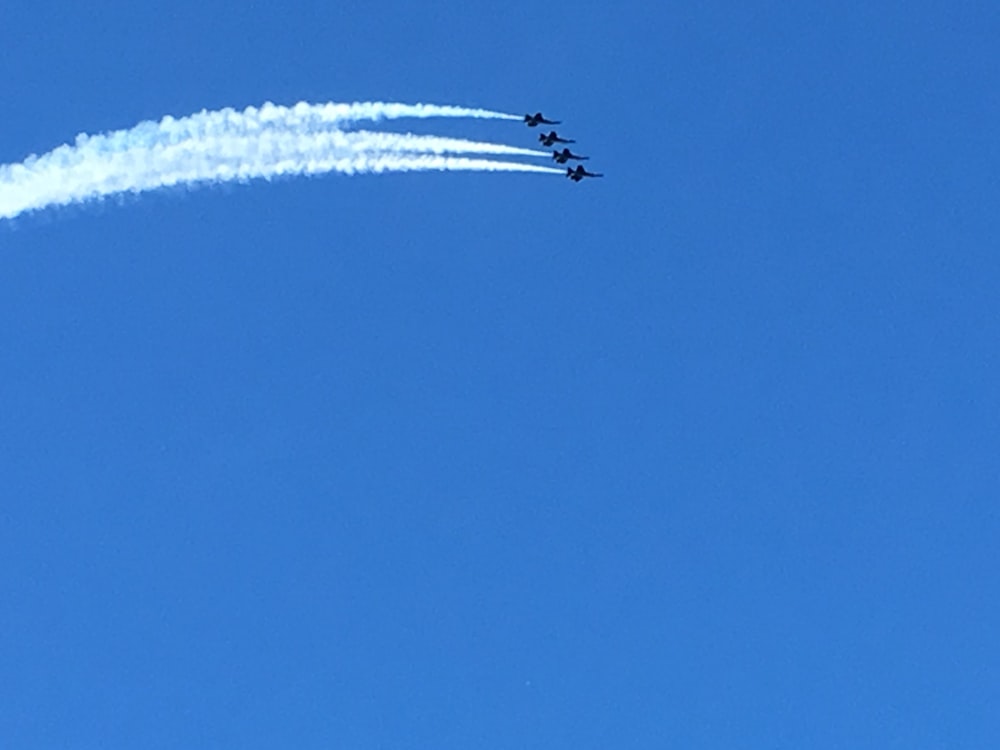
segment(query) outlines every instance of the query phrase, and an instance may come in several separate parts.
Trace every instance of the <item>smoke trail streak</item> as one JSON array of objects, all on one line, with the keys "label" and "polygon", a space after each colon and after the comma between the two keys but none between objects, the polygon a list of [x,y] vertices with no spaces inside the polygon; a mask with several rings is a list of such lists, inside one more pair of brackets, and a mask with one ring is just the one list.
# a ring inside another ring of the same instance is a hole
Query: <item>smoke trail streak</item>
[{"label": "smoke trail streak", "polygon": [[487,110],[440,105],[418,104],[414,105],[372,102],[344,104],[331,102],[320,104],[301,102],[291,107],[281,106],[269,102],[259,107],[250,106],[241,111],[230,108],[213,111],[206,110],[181,118],[166,116],[158,122],[145,121],[132,128],[94,136],[83,134],[77,137],[76,145],[81,146],[92,139],[100,139],[108,149],[124,149],[138,144],[175,143],[191,138],[198,138],[226,134],[255,134],[271,129],[295,129],[301,132],[313,132],[323,129],[339,128],[360,121],[377,121],[385,119],[447,117],[486,119],[519,120],[519,116]]},{"label": "smoke trail streak", "polygon": [[561,174],[561,170],[521,163],[457,157],[453,154],[483,154],[493,156],[545,156],[547,152],[438,136],[357,131],[324,130],[313,133],[296,123],[288,126],[278,123],[252,134],[238,131],[188,138],[175,143],[137,138],[129,146],[107,136],[79,137],[75,146],[64,145],[40,157],[32,157],[20,164],[0,165],[0,218],[12,218],[26,211],[83,201],[122,192],[137,192],[176,185],[331,172],[348,174],[385,171],[452,170],[510,171]]}]

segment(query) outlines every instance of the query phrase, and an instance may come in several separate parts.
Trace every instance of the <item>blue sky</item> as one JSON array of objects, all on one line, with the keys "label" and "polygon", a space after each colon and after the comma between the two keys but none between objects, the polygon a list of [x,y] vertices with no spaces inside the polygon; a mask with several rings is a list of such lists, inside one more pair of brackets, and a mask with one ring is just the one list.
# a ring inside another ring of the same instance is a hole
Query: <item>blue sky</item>
[{"label": "blue sky", "polygon": [[[992,3],[757,3],[437,2],[75,3],[38,0],[0,7],[1,162],[15,162],[76,136],[207,108],[293,101],[423,101],[552,114],[607,178],[579,185],[537,175],[425,174],[317,178],[164,192],[41,213],[0,228],[0,738],[3,748],[546,748],[986,748],[1000,743],[1000,517],[998,167],[1000,10]],[[433,131],[530,146],[536,134],[513,122],[432,123]]]}]

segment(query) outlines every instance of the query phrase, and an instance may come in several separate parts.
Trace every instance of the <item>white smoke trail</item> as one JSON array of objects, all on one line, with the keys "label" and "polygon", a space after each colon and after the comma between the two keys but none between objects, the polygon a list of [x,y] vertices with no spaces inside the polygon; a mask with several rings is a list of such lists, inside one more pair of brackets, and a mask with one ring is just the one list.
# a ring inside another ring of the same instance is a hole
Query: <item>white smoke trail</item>
[{"label": "white smoke trail", "polygon": [[77,145],[83,140],[100,139],[108,149],[124,149],[138,144],[175,143],[185,140],[223,134],[256,134],[269,129],[293,129],[300,132],[314,132],[321,129],[339,128],[360,121],[377,121],[385,119],[446,117],[457,118],[519,120],[519,116],[486,110],[442,105],[385,103],[373,102],[344,104],[331,102],[320,104],[301,102],[291,107],[281,106],[268,102],[258,108],[251,106],[241,111],[229,108],[213,111],[206,110],[181,118],[166,116],[158,122],[145,121],[128,130],[120,130],[96,136],[79,135]]},{"label": "white smoke trail", "polygon": [[165,118],[158,124],[145,122],[130,130],[95,136],[79,135],[74,146],[65,145],[39,157],[31,157],[20,164],[0,165],[0,218],[12,218],[26,211],[78,202],[127,191],[138,192],[168,186],[303,174],[436,170],[511,171],[562,174],[561,170],[515,162],[463,158],[455,155],[476,154],[491,156],[545,156],[546,152],[497,144],[423,135],[339,130],[336,126],[357,119],[402,116],[431,116],[514,117],[488,111],[426,105],[363,104],[338,105],[299,105],[289,108],[266,105],[258,110],[208,112],[177,120]]}]

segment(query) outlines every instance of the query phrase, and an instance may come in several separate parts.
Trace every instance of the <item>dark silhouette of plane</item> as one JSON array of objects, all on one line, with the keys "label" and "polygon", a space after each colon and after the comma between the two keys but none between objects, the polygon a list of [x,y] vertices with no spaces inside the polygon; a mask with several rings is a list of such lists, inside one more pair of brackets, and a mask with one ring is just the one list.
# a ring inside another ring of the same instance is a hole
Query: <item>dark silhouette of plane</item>
[{"label": "dark silhouette of plane", "polygon": [[603,177],[603,174],[593,173],[587,172],[582,165],[578,165],[575,170],[571,168],[567,168],[567,177],[575,182],[580,182],[585,177]]},{"label": "dark silhouette of plane", "polygon": [[561,151],[554,151],[552,159],[561,164],[565,164],[569,159],[580,160],[586,160],[590,157],[573,154],[568,148],[565,148]]},{"label": "dark silhouette of plane", "polygon": [[540,124],[549,124],[547,125],[561,124],[560,121],[551,121],[544,118],[541,112],[537,112],[535,115],[527,114],[524,117],[524,121],[528,127],[535,127]]},{"label": "dark silhouette of plane", "polygon": [[554,130],[547,134],[539,134],[539,140],[544,146],[549,147],[556,143],[565,143],[563,144],[575,143],[575,140],[564,139],[558,136],[558,134]]}]

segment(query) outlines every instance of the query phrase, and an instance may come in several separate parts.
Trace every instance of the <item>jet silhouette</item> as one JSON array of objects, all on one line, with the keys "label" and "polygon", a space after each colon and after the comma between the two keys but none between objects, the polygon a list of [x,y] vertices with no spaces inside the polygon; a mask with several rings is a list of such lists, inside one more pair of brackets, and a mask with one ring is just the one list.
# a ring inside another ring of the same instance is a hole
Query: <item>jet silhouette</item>
[{"label": "jet silhouette", "polygon": [[603,174],[593,173],[587,172],[581,164],[575,170],[571,168],[567,168],[567,177],[575,182],[580,182],[585,177],[603,177]]},{"label": "jet silhouette", "polygon": [[537,112],[535,115],[527,114],[524,117],[524,121],[528,127],[535,127],[540,124],[547,124],[552,125],[557,124],[561,124],[560,121],[551,121],[544,118],[541,112]]},{"label": "jet silhouette", "polygon": [[539,140],[544,146],[549,147],[556,143],[565,143],[563,144],[575,143],[575,140],[564,139],[558,136],[558,134],[554,130],[546,134],[539,134]]},{"label": "jet silhouette", "polygon": [[557,162],[564,165],[569,159],[580,160],[586,160],[590,157],[573,154],[568,148],[565,148],[561,151],[554,151],[552,158]]}]

